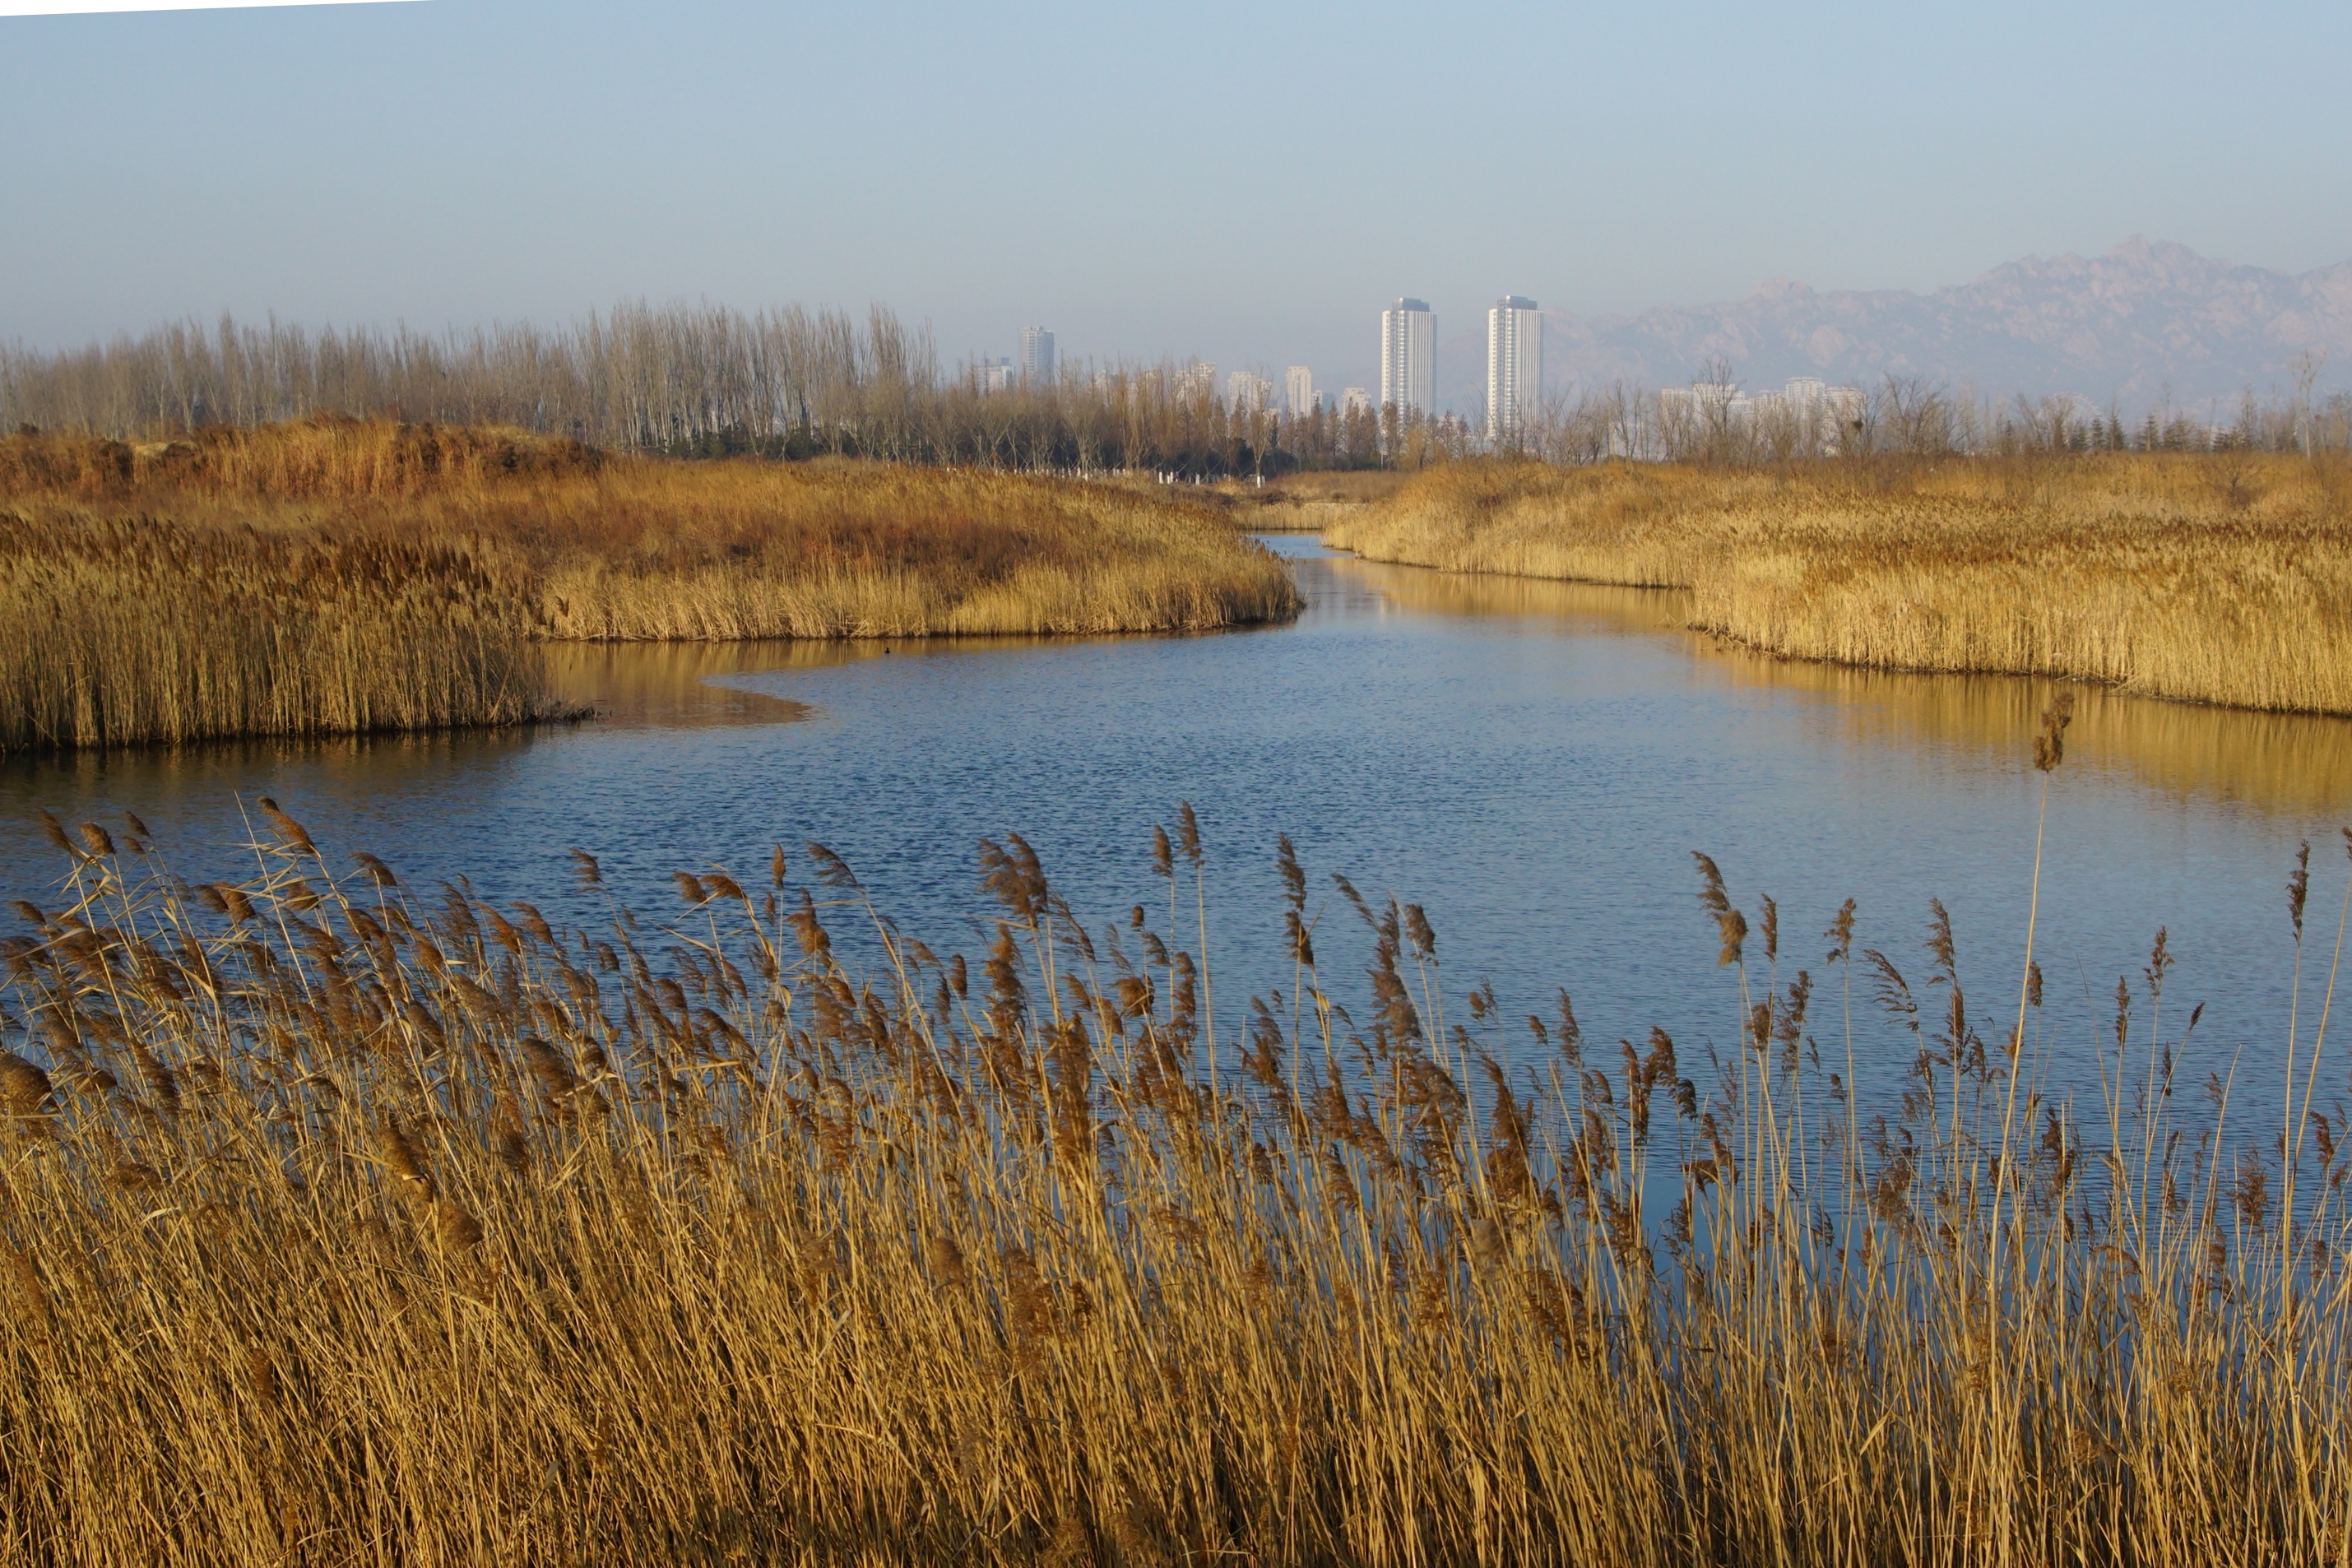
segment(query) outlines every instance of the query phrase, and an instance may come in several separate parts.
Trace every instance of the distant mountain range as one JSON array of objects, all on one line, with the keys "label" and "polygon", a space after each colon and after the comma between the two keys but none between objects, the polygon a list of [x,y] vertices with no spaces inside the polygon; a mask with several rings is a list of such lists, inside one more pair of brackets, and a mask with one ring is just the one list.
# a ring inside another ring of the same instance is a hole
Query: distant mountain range
[{"label": "distant mountain range", "polygon": [[[1797,374],[1874,387],[1888,375],[1920,376],[1995,395],[2074,394],[2137,412],[2167,401],[2190,410],[2291,391],[2297,355],[2324,350],[2323,388],[2352,385],[2352,261],[2294,275],[2206,258],[2181,245],[2134,237],[2102,257],[2028,258],[2000,266],[1969,282],[1923,294],[1905,289],[1820,291],[1783,278],[1763,282],[1742,300],[1696,307],[1659,306],[1632,317],[1580,317],[1566,310],[1545,310],[1545,381],[1549,391],[1572,395],[1622,379],[1652,388],[1689,384],[1717,356],[1746,388],[1770,388]],[[1486,346],[1483,309],[1466,331],[1448,334],[1438,346],[1439,402],[1462,412],[1484,408]]]}]

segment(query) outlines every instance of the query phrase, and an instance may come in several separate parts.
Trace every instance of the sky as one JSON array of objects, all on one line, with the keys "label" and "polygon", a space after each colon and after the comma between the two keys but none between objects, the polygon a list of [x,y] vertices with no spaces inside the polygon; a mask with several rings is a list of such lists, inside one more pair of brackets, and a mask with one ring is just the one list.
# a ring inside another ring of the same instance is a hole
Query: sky
[{"label": "sky", "polygon": [[63,347],[188,314],[427,328],[567,318],[624,300],[890,307],[930,326],[942,355],[1016,354],[1023,324],[1055,329],[1065,358],[1199,356],[1229,367],[1312,363],[1330,381],[1370,374],[1380,306],[1401,292],[1430,300],[1445,336],[1508,291],[1590,315],[1738,297],[1775,275],[1831,288],[1937,288],[2022,255],[2105,251],[2134,233],[2290,272],[2352,258],[2352,103],[2336,77],[2352,52],[2352,5],[2030,4],[1306,5],[1278,3],[748,5],[727,0],[413,0],[409,3],[0,17],[0,340]]}]

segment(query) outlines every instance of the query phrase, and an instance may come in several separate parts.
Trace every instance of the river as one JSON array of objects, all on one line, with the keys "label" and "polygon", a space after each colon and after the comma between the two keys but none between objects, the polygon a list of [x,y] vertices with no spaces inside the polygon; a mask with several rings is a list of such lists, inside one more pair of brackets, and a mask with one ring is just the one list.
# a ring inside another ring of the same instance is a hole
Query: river
[{"label": "river", "polygon": [[[986,934],[973,852],[982,836],[1024,834],[1071,904],[1097,925],[1168,897],[1150,867],[1149,831],[1191,800],[1204,829],[1213,984],[1221,1028],[1235,1028],[1247,995],[1290,983],[1273,846],[1288,832],[1314,879],[1318,948],[1334,990],[1360,996],[1366,935],[1328,874],[1426,906],[1450,1006],[1487,979],[1515,1020],[1569,988],[1590,1037],[1609,1043],[1665,1026],[1693,1053],[1728,1049],[1739,1026],[1736,973],[1719,968],[1690,852],[1713,855],[1755,927],[1765,893],[1780,908],[1780,978],[1810,969],[1823,1052],[1843,1052],[1842,977],[1824,968],[1824,929],[1846,896],[1859,900],[1859,947],[1882,949],[1927,1001],[1929,898],[1949,909],[1972,1013],[1990,1040],[2015,1013],[2041,784],[2029,752],[2047,682],[1887,675],[1771,660],[1685,630],[1675,595],[1381,567],[1279,537],[1308,601],[1297,625],[1198,637],[556,648],[565,689],[604,709],[597,721],[541,730],[9,760],[0,769],[7,894],[47,900],[62,865],[34,823],[37,805],[72,822],[136,811],[187,875],[235,872],[246,800],[271,794],[335,855],[371,849],[417,886],[464,874],[477,894],[585,918],[600,908],[572,888],[568,849],[584,847],[641,910],[677,910],[667,874],[723,864],[751,880],[776,842],[824,841],[855,866],[877,904],[936,949],[977,954]],[[2294,957],[2283,889],[2299,840],[2315,845],[2305,1036],[2347,877],[2339,825],[2352,821],[2352,722],[2199,709],[2086,687],[2051,795],[2037,946],[2048,980],[2043,1061],[2053,1086],[2094,1097],[2118,976],[2138,977],[2160,926],[2179,963],[2166,986],[2165,1037],[2202,1001],[2191,1075],[2242,1060],[2239,1107],[2274,1114]],[[1889,1087],[1914,1049],[1855,974],[1865,1088]],[[1747,944],[1761,984],[1761,933]]]}]

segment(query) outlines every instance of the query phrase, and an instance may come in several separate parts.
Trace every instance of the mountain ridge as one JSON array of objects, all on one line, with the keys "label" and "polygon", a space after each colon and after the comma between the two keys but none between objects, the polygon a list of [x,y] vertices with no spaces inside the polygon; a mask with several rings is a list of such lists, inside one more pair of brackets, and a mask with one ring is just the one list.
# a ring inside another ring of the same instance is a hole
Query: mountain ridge
[{"label": "mountain ridge", "polygon": [[[2322,387],[2352,384],[2352,259],[2295,275],[2203,256],[2183,245],[2133,236],[2103,255],[2029,256],[1992,268],[1968,282],[1933,289],[1819,290],[1782,276],[1766,279],[1738,300],[1586,318],[1559,307],[1545,310],[1545,388],[1566,397],[1623,381],[1652,388],[1689,384],[1719,357],[1743,386],[1769,388],[1796,374],[1875,387],[1888,376],[1918,377],[1997,397],[2071,394],[2134,412],[2167,404],[2192,410],[2293,391],[2298,354],[2324,353]],[[1484,312],[1472,329],[1448,336],[1438,345],[1438,402],[1459,411],[1484,407]]]}]

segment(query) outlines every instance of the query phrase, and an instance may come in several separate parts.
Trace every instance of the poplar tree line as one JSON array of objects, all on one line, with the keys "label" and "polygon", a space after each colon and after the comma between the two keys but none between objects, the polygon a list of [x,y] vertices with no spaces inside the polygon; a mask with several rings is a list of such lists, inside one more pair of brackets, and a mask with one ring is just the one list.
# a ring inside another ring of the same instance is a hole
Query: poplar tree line
[{"label": "poplar tree line", "polygon": [[[2130,421],[2068,396],[1992,398],[1918,377],[1894,377],[1832,409],[1759,402],[1755,413],[1734,409],[1727,395],[1675,398],[1625,382],[1549,398],[1502,441],[1486,440],[1461,417],[1321,405],[1303,415],[1225,402],[1205,377],[1174,363],[1073,366],[1052,381],[988,391],[980,366],[943,364],[929,333],[878,306],[865,313],[636,303],[549,330],[527,322],[436,334],[262,323],[179,321],[79,350],[46,353],[0,343],[0,430],[27,426],[141,440],[216,424],[252,426],[337,412],[452,424],[509,425],[606,447],[678,456],[849,456],[1063,473],[1148,472],[1182,479],[1380,466],[1416,468],[1500,448],[1560,464],[1630,459],[1750,464],[1837,457],[2126,450],[2341,450],[2352,446],[2352,395],[2315,396],[2318,359],[2298,361],[2292,395],[2242,398],[2233,411],[2158,408]],[[1704,366],[1693,389],[1713,395],[1734,391],[1727,364]]]},{"label": "poplar tree line", "polygon": [[863,316],[792,307],[748,314],[730,308],[623,306],[553,331],[525,323],[430,335],[405,330],[311,331],[287,323],[177,322],[82,350],[44,353],[0,344],[0,426],[77,430],[120,439],[156,438],[213,424],[251,426],[327,414],[389,414],[417,422],[509,425],[605,447],[680,456],[844,456],[1079,473],[1120,470],[1193,478],[1374,465],[1403,450],[1409,434],[1420,459],[1436,456],[1420,422],[1320,406],[1306,415],[1225,404],[1203,378],[1174,363],[1076,367],[1052,382],[987,392],[977,366],[944,366],[929,334],[878,306]]}]

